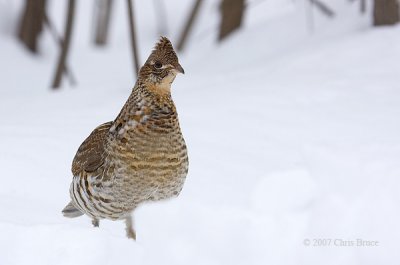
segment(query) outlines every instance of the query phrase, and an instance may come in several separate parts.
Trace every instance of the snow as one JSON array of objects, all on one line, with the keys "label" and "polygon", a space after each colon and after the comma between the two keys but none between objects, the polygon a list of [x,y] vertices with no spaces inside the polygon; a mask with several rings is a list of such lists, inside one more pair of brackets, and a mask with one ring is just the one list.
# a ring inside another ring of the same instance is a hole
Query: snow
[{"label": "snow", "polygon": [[[332,22],[316,15],[314,34],[307,31],[303,1],[262,1],[254,8],[250,5],[243,30],[219,46],[214,43],[216,33],[208,31],[218,24],[216,1],[206,1],[195,31],[185,53],[178,56],[186,74],[176,77],[172,90],[179,114],[181,126],[188,146],[190,165],[188,178],[180,196],[173,200],[143,205],[135,212],[136,242],[125,237],[123,222],[102,221],[99,228],[93,228],[88,217],[69,219],[62,217],[61,210],[69,202],[70,165],[77,148],[91,130],[100,124],[114,119],[127,98],[133,85],[131,58],[124,5],[116,5],[109,48],[97,49],[89,45],[91,2],[79,3],[77,27],[69,63],[79,82],[77,87],[71,89],[66,81],[62,90],[55,92],[49,90],[50,78],[53,73],[57,51],[49,35],[44,35],[41,56],[31,56],[14,40],[6,26],[14,23],[11,16],[19,12],[18,1],[0,1],[0,7],[11,8],[10,14],[0,17],[0,121],[0,163],[2,184],[0,188],[0,264],[211,264],[399,264],[398,242],[400,238],[399,191],[400,159],[400,93],[399,88],[400,26],[371,29],[367,17],[359,17],[356,6],[334,5],[340,13]],[[137,6],[141,60],[143,62],[157,40],[152,1],[141,1]],[[168,25],[174,44],[190,6],[190,2],[168,0]],[[377,246],[335,246],[335,239],[350,241],[359,239],[379,242]],[[50,7],[59,28],[63,25],[62,1],[52,1]],[[314,239],[332,239],[330,246],[313,246]]]}]

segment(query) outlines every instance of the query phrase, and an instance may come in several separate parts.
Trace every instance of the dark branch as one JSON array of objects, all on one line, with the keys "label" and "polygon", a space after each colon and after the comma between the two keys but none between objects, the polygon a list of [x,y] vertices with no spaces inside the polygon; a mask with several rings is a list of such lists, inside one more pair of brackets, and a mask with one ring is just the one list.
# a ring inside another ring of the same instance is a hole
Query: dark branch
[{"label": "dark branch", "polygon": [[310,0],[311,3],[324,14],[329,17],[332,18],[336,15],[335,14],[333,10],[329,8],[326,4],[318,0]]},{"label": "dark branch", "polygon": [[131,1],[132,0],[127,0],[128,8],[129,22],[131,41],[132,51],[133,59],[134,67],[135,65],[136,75],[137,75],[139,71],[139,63],[137,45],[136,36],[135,32],[134,15],[133,5]]},{"label": "dark branch", "polygon": [[196,0],[196,1],[189,16],[181,35],[180,39],[178,43],[177,48],[178,51],[182,51],[185,45],[189,34],[192,28],[194,22],[199,12],[201,4],[204,1],[200,0]]},{"label": "dark branch", "polygon": [[58,64],[53,82],[52,83],[52,88],[55,89],[59,88],[60,84],[61,84],[62,74],[65,68],[65,64],[67,55],[69,50],[71,38],[72,29],[74,16],[75,6],[75,0],[69,0],[69,4],[68,5],[66,23],[65,32],[65,36],[62,48],[58,62]]},{"label": "dark branch", "polygon": [[[61,50],[64,44],[64,41],[61,36],[57,33],[57,31],[49,17],[46,15],[48,14],[44,14],[44,21],[50,33],[54,40],[60,47]],[[68,78],[72,86],[76,85],[76,80],[68,66],[65,63],[63,71],[66,75]]]}]

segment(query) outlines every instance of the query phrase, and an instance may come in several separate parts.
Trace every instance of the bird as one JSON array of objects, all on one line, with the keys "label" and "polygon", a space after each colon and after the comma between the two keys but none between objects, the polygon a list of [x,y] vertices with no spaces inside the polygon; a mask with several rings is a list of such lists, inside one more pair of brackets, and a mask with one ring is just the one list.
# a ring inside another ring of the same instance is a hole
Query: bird
[{"label": "bird", "polygon": [[125,220],[127,237],[136,240],[136,232],[133,225],[133,211],[144,202],[165,200],[179,195],[183,187],[188,171],[189,162],[187,148],[181,130],[175,105],[171,95],[171,85],[178,73],[185,74],[170,40],[165,37],[160,37],[150,55],[139,71],[137,80],[128,99],[114,121],[109,121],[95,128],[83,142],[78,149],[72,163],[72,173],[73,177],[69,191],[71,200],[62,211],[63,215],[70,218],[86,215],[92,219],[93,226],[98,227],[101,219],[116,220]]}]

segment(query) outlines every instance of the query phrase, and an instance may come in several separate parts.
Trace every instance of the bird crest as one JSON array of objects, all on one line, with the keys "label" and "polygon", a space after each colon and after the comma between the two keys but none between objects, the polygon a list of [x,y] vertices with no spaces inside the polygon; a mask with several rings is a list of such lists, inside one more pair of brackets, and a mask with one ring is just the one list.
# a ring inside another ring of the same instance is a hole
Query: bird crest
[{"label": "bird crest", "polygon": [[184,73],[183,69],[179,62],[177,55],[169,39],[165,37],[161,37],[159,41],[156,44],[150,55],[140,70],[139,75],[140,79],[154,83],[163,83],[163,80],[168,77],[171,78],[171,76],[175,77],[177,73]]}]

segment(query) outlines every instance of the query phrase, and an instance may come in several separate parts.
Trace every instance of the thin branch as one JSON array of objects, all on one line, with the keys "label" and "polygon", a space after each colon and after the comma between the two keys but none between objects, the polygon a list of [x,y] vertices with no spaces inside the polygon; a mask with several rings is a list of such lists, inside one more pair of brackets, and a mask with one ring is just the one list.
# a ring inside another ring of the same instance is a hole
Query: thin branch
[{"label": "thin branch", "polygon": [[139,71],[139,63],[137,46],[135,30],[134,17],[134,13],[133,4],[131,0],[127,0],[128,8],[129,22],[131,41],[132,51],[134,66],[135,66],[136,74],[137,75]]},{"label": "thin branch", "polygon": [[96,18],[95,23],[95,37],[94,41],[96,45],[102,46],[106,44],[108,36],[110,21],[113,3],[113,0],[97,0],[96,3],[96,10],[95,14]]},{"label": "thin branch", "polygon": [[[48,29],[55,42],[60,46],[60,48],[61,50],[64,44],[64,41],[61,36],[57,33],[57,31],[49,17],[48,17],[46,13],[44,15],[44,22]],[[66,75],[68,78],[71,85],[72,86],[76,85],[76,80],[72,72],[66,64],[65,63],[63,71]]]},{"label": "thin branch", "polygon": [[332,18],[336,15],[335,14],[333,10],[329,8],[326,4],[318,0],[310,0],[310,2],[324,14],[329,17]]},{"label": "thin branch", "polygon": [[64,42],[62,48],[58,62],[58,64],[54,79],[52,84],[52,88],[55,89],[59,88],[60,84],[61,84],[62,74],[65,67],[65,63],[67,55],[69,50],[71,37],[73,23],[75,7],[75,0],[69,0],[69,4],[68,5],[66,22]]},{"label": "thin branch", "polygon": [[189,16],[181,35],[181,37],[178,43],[177,48],[178,51],[182,51],[186,43],[187,38],[192,28],[194,22],[197,16],[200,9],[201,3],[204,1],[200,0],[196,0],[196,1]]}]

